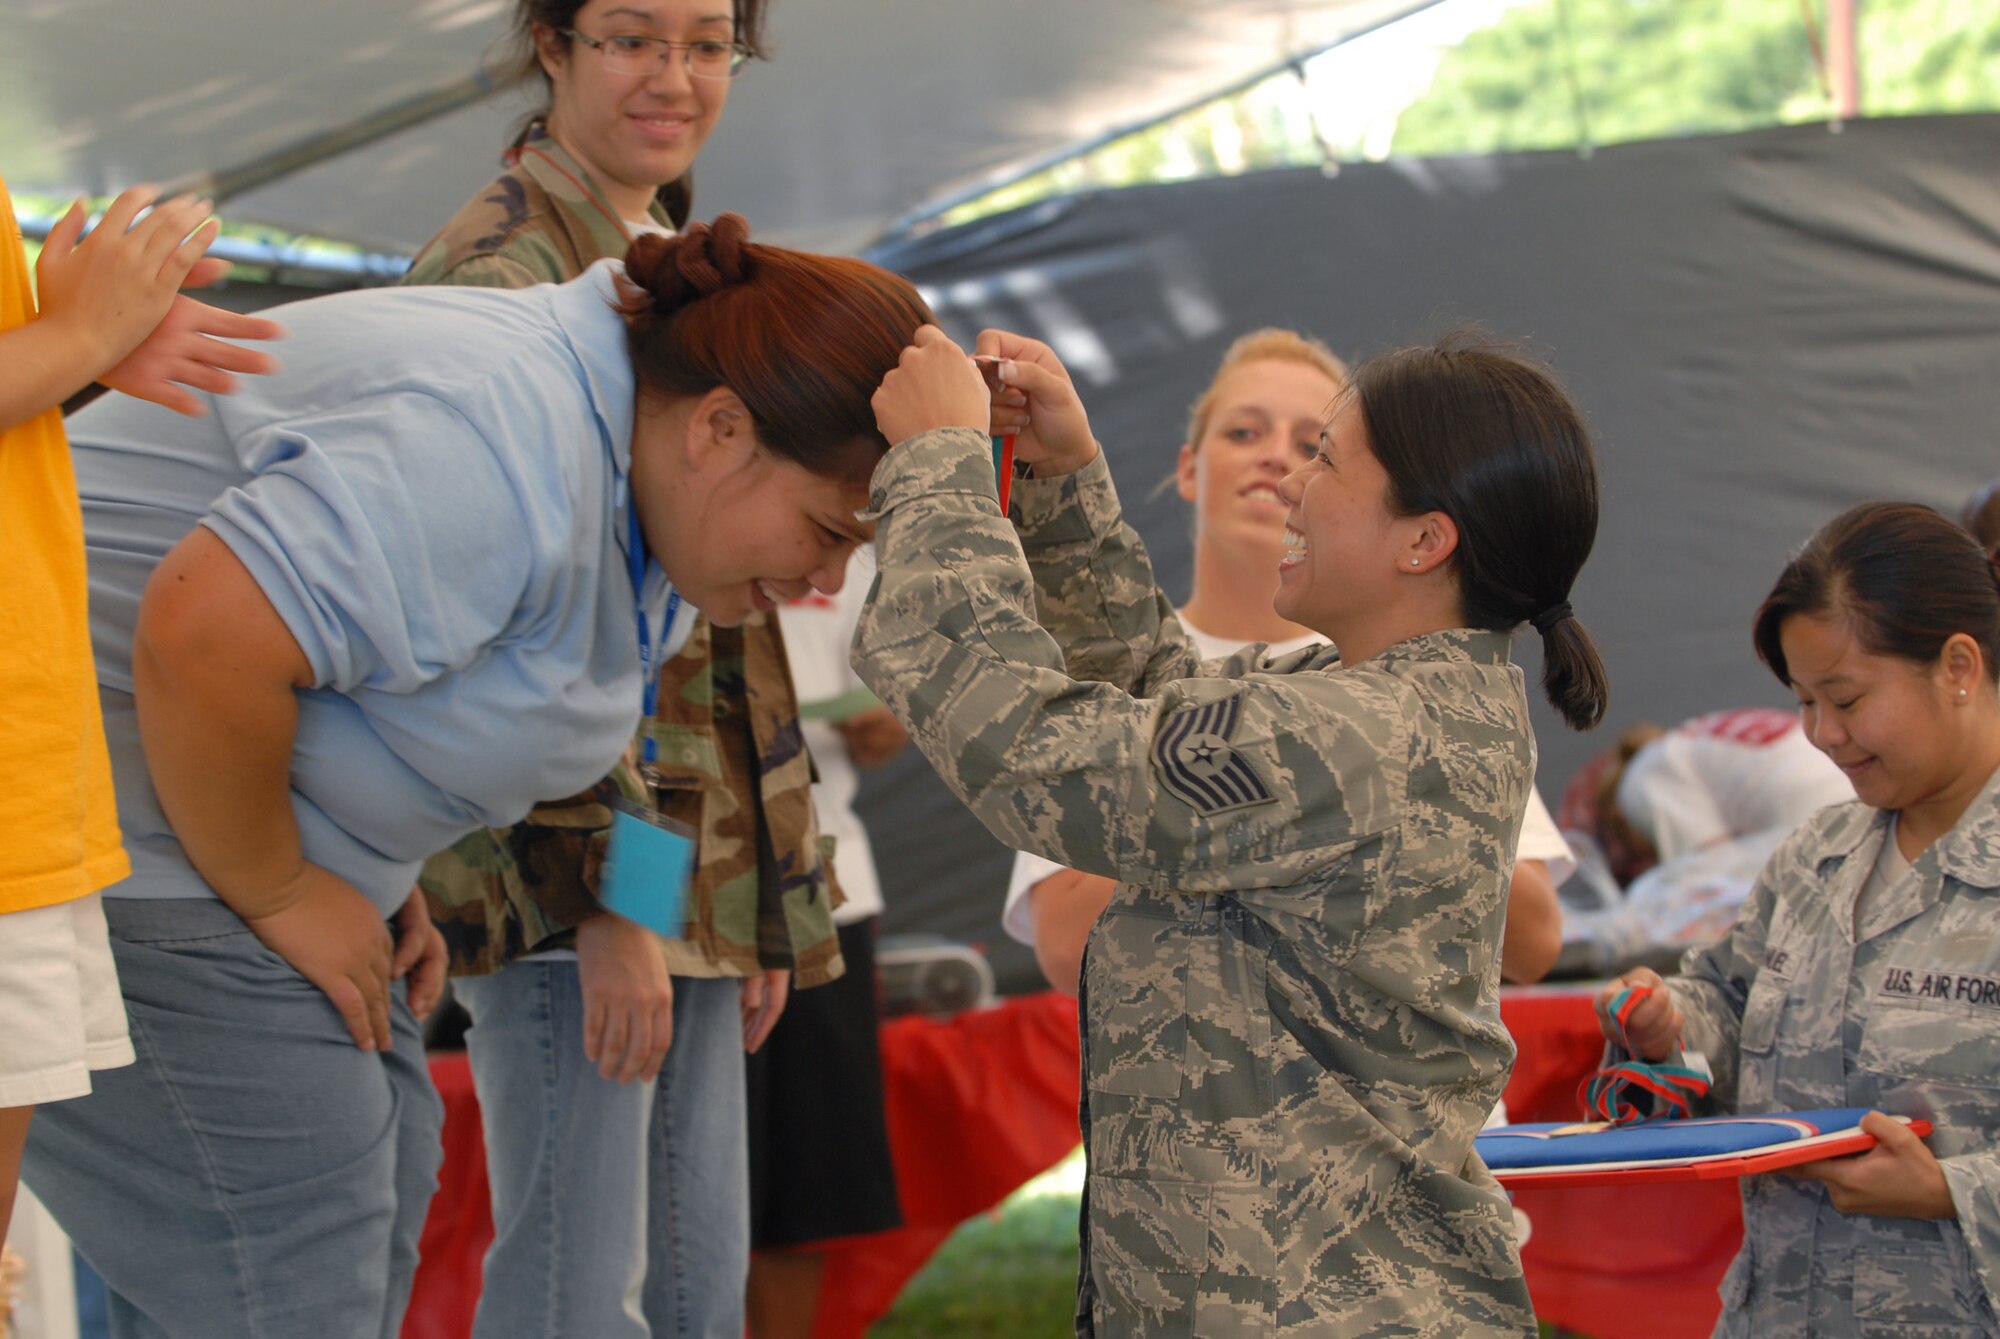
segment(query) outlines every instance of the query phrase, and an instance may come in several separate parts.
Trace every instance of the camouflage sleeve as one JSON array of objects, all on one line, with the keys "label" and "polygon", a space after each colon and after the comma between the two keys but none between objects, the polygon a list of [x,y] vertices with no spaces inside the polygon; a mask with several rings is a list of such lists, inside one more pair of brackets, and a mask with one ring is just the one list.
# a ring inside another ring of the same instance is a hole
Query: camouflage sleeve
[{"label": "camouflage sleeve", "polygon": [[606,911],[597,897],[612,818],[611,802],[619,793],[633,799],[643,795],[643,785],[628,761],[621,761],[608,777],[581,795],[537,805],[522,822],[509,829],[479,829],[426,861],[417,881],[448,947],[451,976],[487,974],[526,954],[570,946],[569,931]]},{"label": "camouflage sleeve", "polygon": [[[1406,804],[1411,743],[1401,690],[1384,674],[1218,675],[1200,665],[1161,630],[1163,607],[1137,544],[1122,547],[1112,565],[1100,553],[1089,581],[1051,583],[1066,637],[1094,641],[1089,657],[1104,666],[1125,658],[1118,680],[1139,679],[1135,694],[1108,680],[1081,683],[1069,673],[1055,639],[1035,621],[1036,584],[1014,530],[997,508],[987,438],[971,429],[924,433],[889,452],[873,479],[879,575],[854,646],[855,669],[903,721],[940,776],[1002,842],[1076,868],[1153,888],[1197,893],[1293,885],[1399,820]],[[1042,517],[1042,497],[1023,508],[1040,554],[1071,541],[1050,534],[1056,526],[1086,526],[1083,502],[1078,488]],[[1100,502],[1116,514],[1107,479]],[[1171,669],[1210,674],[1168,680]]]},{"label": "camouflage sleeve", "polygon": [[[1196,675],[1198,658],[1169,601],[1153,580],[1148,556],[1136,532],[1125,521],[1103,453],[1086,468],[1052,480],[1016,479],[1012,514],[1034,581],[1037,618],[1062,648],[1070,677],[1132,689]],[[1112,571],[1120,575],[1115,583],[1099,579]]]},{"label": "camouflage sleeve", "polygon": [[402,286],[431,285],[522,288],[544,283],[562,283],[571,276],[562,256],[548,240],[536,232],[522,232],[510,238],[501,250],[458,251],[446,245],[433,245],[418,255],[399,282]]},{"label": "camouflage sleeve", "polygon": [[520,253],[529,248],[517,244],[509,254],[489,253],[469,256],[447,270],[441,272],[433,282],[453,286],[478,286],[510,289],[527,287],[542,283],[561,282],[561,274],[551,268],[542,273],[532,264],[524,263]]},{"label": "camouflage sleeve", "polygon": [[2000,1150],[1990,1149],[1939,1159],[1973,1269],[1992,1308],[2000,1312]]},{"label": "camouflage sleeve", "polygon": [[1682,960],[1679,974],[1668,983],[1684,1016],[1683,1044],[1687,1050],[1702,1052],[1711,1068],[1712,1082],[1708,1103],[1719,1111],[1733,1111],[1737,1100],[1742,1024],[1746,1006],[1759,973],[1782,878],[1778,872],[1789,866],[1792,844],[1789,840],[1768,862],[1745,901],[1732,928],[1715,945],[1690,950]]}]

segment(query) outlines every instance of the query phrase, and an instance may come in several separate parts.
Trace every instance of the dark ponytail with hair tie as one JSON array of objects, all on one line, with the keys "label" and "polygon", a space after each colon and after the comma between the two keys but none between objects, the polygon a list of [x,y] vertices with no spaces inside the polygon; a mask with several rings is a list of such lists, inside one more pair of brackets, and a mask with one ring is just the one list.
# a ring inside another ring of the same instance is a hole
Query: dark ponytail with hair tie
[{"label": "dark ponytail with hair tie", "polygon": [[1574,618],[1574,610],[1568,601],[1562,601],[1533,616],[1529,621],[1534,630],[1546,638],[1558,624]]},{"label": "dark ponytail with hair tie", "polygon": [[1457,525],[1460,540],[1451,561],[1466,626],[1510,633],[1526,620],[1543,638],[1541,688],[1570,729],[1591,729],[1602,721],[1608,701],[1608,683],[1600,655],[1566,599],[1595,541],[1599,493],[1594,454],[1581,416],[1548,369],[1474,330],[1465,330],[1425,347],[1401,349],[1372,359],[1355,370],[1352,384],[1372,453],[1389,477],[1389,510],[1405,517],[1440,510]]}]

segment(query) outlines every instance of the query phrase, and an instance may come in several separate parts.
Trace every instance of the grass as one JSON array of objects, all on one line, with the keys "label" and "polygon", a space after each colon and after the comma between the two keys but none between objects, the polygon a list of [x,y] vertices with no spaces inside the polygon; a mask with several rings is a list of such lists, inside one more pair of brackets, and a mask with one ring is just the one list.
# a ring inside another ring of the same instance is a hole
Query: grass
[{"label": "grass", "polygon": [[1062,1339],[1072,1335],[1077,1257],[1077,1218],[1083,1179],[1083,1156],[1080,1148],[1066,1160],[1020,1188],[995,1211],[963,1223],[905,1289],[890,1312],[869,1331],[869,1339],[932,1339],[945,1335],[966,1339]]}]

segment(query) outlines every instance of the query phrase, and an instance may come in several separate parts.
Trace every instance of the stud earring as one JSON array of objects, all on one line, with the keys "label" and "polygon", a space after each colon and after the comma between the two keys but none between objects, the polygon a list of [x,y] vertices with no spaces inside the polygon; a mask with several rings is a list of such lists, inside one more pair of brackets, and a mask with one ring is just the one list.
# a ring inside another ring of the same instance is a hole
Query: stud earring
[{"label": "stud earring", "polygon": [[1968,697],[1968,690],[1962,687],[1957,690],[1957,694],[1960,699],[1964,699]]},{"label": "stud earring", "polygon": [[1410,565],[1414,567],[1420,566],[1422,560],[1414,558],[1410,560]]}]

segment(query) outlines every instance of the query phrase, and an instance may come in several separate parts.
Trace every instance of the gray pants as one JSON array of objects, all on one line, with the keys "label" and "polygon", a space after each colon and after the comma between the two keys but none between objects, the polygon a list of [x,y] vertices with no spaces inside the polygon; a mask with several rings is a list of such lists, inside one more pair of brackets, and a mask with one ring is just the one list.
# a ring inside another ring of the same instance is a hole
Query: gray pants
[{"label": "gray pants", "polygon": [[474,1021],[466,1039],[484,1124],[495,1224],[473,1339],[743,1339],[749,1244],[746,1096],[738,979],[674,977],[674,1039],[656,1083],[623,1085],[601,1078],[582,1052],[583,1002],[576,961],[517,961],[494,975],[459,979],[454,986]]},{"label": "gray pants", "polygon": [[420,1234],[439,1166],[442,1106],[425,1067],[421,1034],[398,982],[392,1005],[393,1049],[379,1054],[357,1050],[334,1007],[219,901],[108,899],[104,903],[137,1058],[132,1066],[95,1074],[93,1094],[39,1110],[29,1140],[23,1175],[110,1287],[112,1332],[119,1339],[395,1339],[410,1292]]}]

